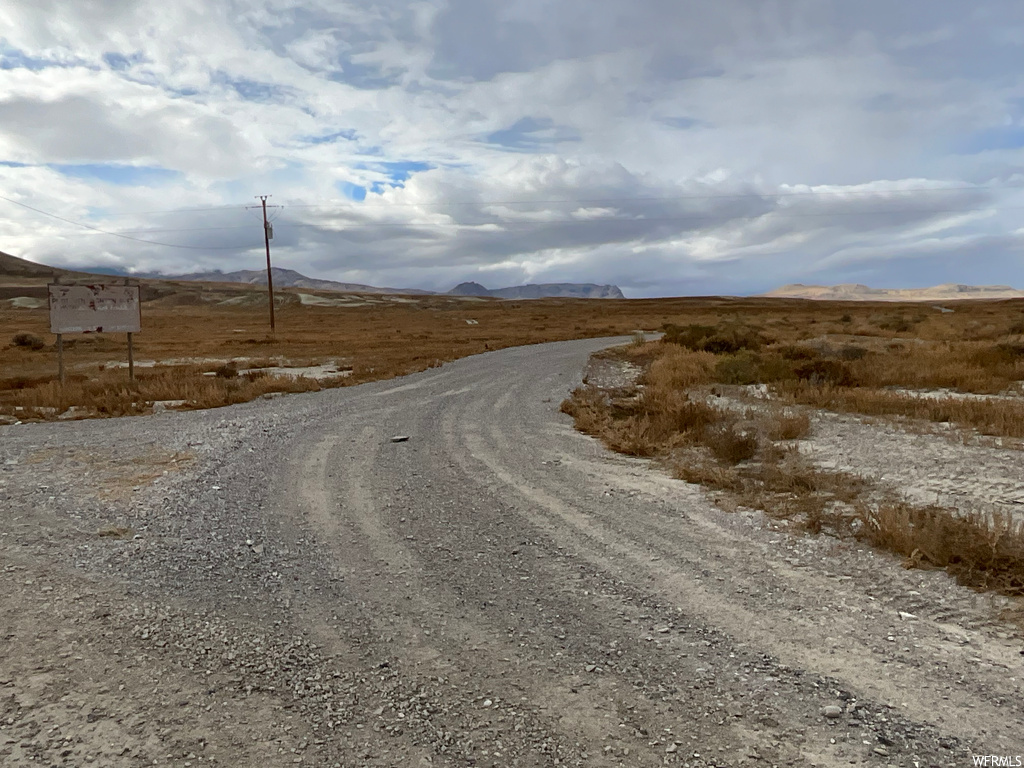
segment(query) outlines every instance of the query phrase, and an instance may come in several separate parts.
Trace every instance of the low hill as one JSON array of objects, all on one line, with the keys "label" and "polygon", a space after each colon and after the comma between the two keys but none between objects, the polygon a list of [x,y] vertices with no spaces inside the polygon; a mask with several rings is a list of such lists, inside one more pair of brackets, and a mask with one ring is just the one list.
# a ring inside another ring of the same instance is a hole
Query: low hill
[{"label": "low hill", "polygon": [[[274,267],[272,272],[275,288],[293,287],[314,290],[335,291],[357,293],[410,294],[427,294],[431,292],[416,289],[406,288],[396,289],[310,278],[294,270]],[[253,285],[267,285],[267,271],[263,270],[243,270],[226,273],[219,271],[168,276],[158,276],[164,279],[190,281],[243,283]]]},{"label": "low hill", "polygon": [[27,278],[51,278],[64,275],[81,274],[86,273],[75,273],[68,270],[43,265],[0,252],[0,276],[4,277]]},{"label": "low hill", "polygon": [[760,295],[764,297],[781,298],[795,298],[836,301],[944,301],[978,299],[1004,299],[1024,297],[1024,292],[1006,285],[988,286],[975,286],[959,284],[943,284],[927,288],[913,289],[879,289],[860,284],[841,284],[833,286],[807,285],[797,283],[786,285]]}]

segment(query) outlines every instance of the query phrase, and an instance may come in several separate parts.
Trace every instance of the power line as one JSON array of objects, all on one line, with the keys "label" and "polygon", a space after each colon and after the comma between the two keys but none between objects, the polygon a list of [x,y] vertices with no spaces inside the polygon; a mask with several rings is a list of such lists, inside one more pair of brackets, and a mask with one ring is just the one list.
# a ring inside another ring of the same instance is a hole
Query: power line
[{"label": "power line", "polygon": [[102,229],[88,224],[63,217],[0,195],[0,199],[46,216],[102,234],[129,240],[136,242],[174,248],[194,250],[241,250],[256,247],[250,244],[235,246],[196,246],[161,242],[133,237],[129,235]]},{"label": "power line", "polygon": [[162,209],[142,211],[96,212],[91,215],[101,218],[109,218],[129,216],[157,215],[161,214],[194,213],[210,212],[224,210],[245,210],[247,206],[236,204],[225,204],[223,205],[212,205],[203,207],[185,208]]}]

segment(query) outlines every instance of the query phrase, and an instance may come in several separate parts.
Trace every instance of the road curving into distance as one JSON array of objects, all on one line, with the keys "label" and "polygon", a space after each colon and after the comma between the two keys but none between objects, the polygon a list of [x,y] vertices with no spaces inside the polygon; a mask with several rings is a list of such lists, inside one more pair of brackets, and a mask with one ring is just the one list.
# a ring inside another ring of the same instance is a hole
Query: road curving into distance
[{"label": "road curving into distance", "polygon": [[[38,610],[0,645],[1,669],[16,704],[32,699],[21,678],[39,661],[22,641],[48,620],[81,614],[71,638],[94,654],[96,670],[129,657],[122,696],[103,710],[120,712],[118,726],[101,737],[69,720],[65,725],[101,756],[112,738],[128,746],[105,765],[178,764],[190,754],[225,765],[284,764],[360,766],[967,765],[972,753],[1024,755],[1021,640],[996,618],[990,602],[957,587],[942,573],[903,570],[897,560],[827,537],[791,537],[753,513],[720,511],[702,489],[673,480],[646,461],[617,456],[575,431],[558,406],[582,376],[590,354],[616,341],[607,339],[536,345],[471,357],[406,378],[204,412],[107,421],[0,428],[1,455],[9,460],[0,499],[18,508],[19,523],[5,522],[4,562],[21,569],[10,577],[8,613],[31,598],[27,578],[50,578],[57,610]],[[88,449],[115,467],[91,471],[108,487],[117,467],[176,451],[182,467],[113,497],[83,490],[83,474],[61,478],[74,452]],[[134,534],[83,543],[72,533],[106,521],[122,521]],[[64,666],[50,671],[101,701],[102,678]],[[46,503],[16,505],[53,461]],[[167,693],[146,682],[164,678],[185,702],[176,719],[165,717]],[[82,608],[83,582],[106,618]],[[35,480],[20,471],[36,455]],[[7,756],[28,754],[18,741]]]}]

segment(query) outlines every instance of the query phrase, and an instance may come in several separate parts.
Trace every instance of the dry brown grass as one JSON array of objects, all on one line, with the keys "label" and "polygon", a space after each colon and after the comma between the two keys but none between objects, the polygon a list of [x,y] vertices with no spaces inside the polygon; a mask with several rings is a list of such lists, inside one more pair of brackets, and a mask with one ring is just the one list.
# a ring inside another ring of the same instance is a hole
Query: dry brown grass
[{"label": "dry brown grass", "polygon": [[961,583],[974,589],[996,591],[1007,595],[1024,596],[1024,524],[998,512],[957,517],[940,508],[915,506],[900,502],[881,505],[877,510],[861,510],[863,525],[860,535],[874,545],[905,556],[907,567],[933,567],[946,569]]},{"label": "dry brown grass", "polygon": [[761,448],[761,460],[733,468],[701,451],[676,452],[670,459],[670,465],[677,478],[715,490],[727,492],[729,506],[759,509],[775,519],[791,521],[799,527],[813,533],[819,533],[826,527],[838,534],[845,535],[852,531],[851,526],[856,517],[852,506],[868,486],[864,480],[848,473],[820,471],[810,466],[796,452]]},{"label": "dry brown grass", "polygon": [[0,407],[24,420],[52,418],[72,407],[79,411],[78,417],[131,415],[144,412],[156,401],[185,401],[182,408],[210,408],[248,401],[271,392],[291,393],[317,391],[326,385],[314,379],[270,376],[204,376],[202,370],[196,367],[179,367],[164,371],[157,370],[141,372],[135,382],[128,381],[124,372],[102,372],[91,378],[77,378],[66,383],[63,387],[57,381],[50,381],[26,388],[0,393]]},{"label": "dry brown grass", "polygon": [[1024,438],[1024,398],[963,399],[951,396],[937,397],[925,397],[887,390],[853,387],[815,386],[800,381],[779,386],[777,390],[780,396],[793,402],[831,410],[883,416],[899,416],[942,423],[950,423],[974,429],[985,435]]},{"label": "dry brown grass", "polygon": [[716,356],[708,352],[691,352],[675,345],[649,344],[647,349],[655,353],[642,379],[643,383],[657,389],[666,390],[687,390],[697,386],[708,384],[713,381]]},{"label": "dry brown grass", "polygon": [[[188,400],[188,407],[212,407],[251,399],[271,391],[306,391],[322,386],[344,386],[421,371],[461,357],[517,345],[586,337],[626,335],[639,327],[656,328],[663,320],[663,307],[643,302],[548,300],[535,302],[471,301],[445,297],[425,297],[417,303],[385,303],[362,307],[319,307],[292,303],[278,311],[276,337],[267,334],[264,308],[166,302],[173,295],[143,305],[143,331],[135,336],[135,361],[196,361],[194,365],[177,365],[171,370],[137,367],[138,383],[129,384],[126,370],[104,371],[105,366],[126,360],[126,342],[123,335],[81,335],[65,337],[68,383],[62,394],[56,384],[57,361],[46,309],[0,309],[0,339],[23,333],[43,337],[47,347],[40,352],[12,343],[0,347],[0,415],[20,406],[19,418],[55,418],[49,410],[76,405],[100,416],[133,414],[145,409],[144,402],[155,400]],[[238,360],[234,368],[316,365],[335,360],[341,368],[352,368],[348,379],[322,381],[277,379],[249,382],[229,374],[231,360]],[[222,369],[222,377],[202,377],[201,372]]]},{"label": "dry brown grass", "polygon": [[[579,428],[602,439],[612,449],[632,455],[663,457],[678,478],[719,491],[718,501],[727,508],[750,507],[815,534],[825,530],[840,536],[857,536],[878,547],[905,556],[909,567],[944,567],[965,586],[1024,596],[1024,524],[996,514],[958,517],[943,509],[917,507],[897,498],[867,504],[881,495],[865,480],[849,473],[818,471],[785,443],[808,435],[812,423],[806,410],[772,404],[749,410],[742,417],[733,410],[715,408],[693,393],[708,391],[710,381],[751,376],[753,381],[768,379],[790,402],[824,408],[952,422],[972,426],[987,434],[1024,436],[1024,400],[998,399],[927,398],[868,386],[851,386],[857,378],[883,382],[905,374],[912,383],[953,381],[951,366],[931,349],[915,356],[893,346],[871,352],[840,347],[839,352],[808,345],[770,343],[735,328],[717,336],[712,326],[677,331],[674,341],[634,346],[616,353],[645,365],[641,387],[606,392],[593,387],[579,388],[562,408],[574,417]],[[985,390],[1006,384],[1008,365],[1016,366],[1016,345],[972,343],[971,373],[958,381]],[[888,353],[902,360],[868,372],[857,369]],[[740,347],[747,343],[761,345],[757,353]],[[933,373],[914,367],[934,365]],[[728,350],[717,355],[709,350],[718,347]],[[902,323],[883,321],[905,331]]]},{"label": "dry brown grass", "polygon": [[[283,291],[276,338],[268,336],[261,288],[162,283],[144,289],[143,331],[135,336],[137,360],[208,359],[215,365],[246,357],[248,367],[285,360],[317,365],[333,359],[354,369],[346,385],[407,374],[468,355],[510,346],[576,338],[630,334],[637,328],[705,326],[734,345],[756,338],[757,351],[739,350],[775,360],[776,374],[793,368],[773,351],[785,346],[834,347],[863,347],[869,351],[861,361],[836,358],[870,386],[945,386],[980,392],[1000,391],[1022,375],[1021,360],[998,346],[1017,343],[1024,328],[1024,301],[955,303],[956,312],[946,315],[924,305],[830,303],[780,299],[691,298],[613,301],[556,299],[533,301],[470,301],[444,296],[419,297],[411,304],[364,297],[381,303],[357,307],[302,306],[294,292]],[[0,340],[22,333],[43,338],[46,348],[38,351],[11,343],[0,349],[0,407],[11,405],[15,392],[47,385],[56,378],[56,361],[45,309],[0,309]],[[680,355],[660,361],[647,373],[655,382],[663,376],[682,386],[698,386],[720,377],[717,368],[725,361],[741,374],[763,373],[742,356],[697,352],[672,344]],[[123,335],[66,336],[68,370],[72,381],[98,381],[102,366],[127,356]],[[163,398],[224,404],[247,394],[237,391],[203,398],[187,398],[170,391]],[[3,295],[45,295],[44,280],[20,289],[7,277]],[[629,359],[641,366],[657,357],[648,345],[636,345]],[[244,301],[237,307],[215,303],[225,299]],[[890,344],[902,345],[899,355],[887,351]],[[258,397],[259,387],[247,393]]]}]

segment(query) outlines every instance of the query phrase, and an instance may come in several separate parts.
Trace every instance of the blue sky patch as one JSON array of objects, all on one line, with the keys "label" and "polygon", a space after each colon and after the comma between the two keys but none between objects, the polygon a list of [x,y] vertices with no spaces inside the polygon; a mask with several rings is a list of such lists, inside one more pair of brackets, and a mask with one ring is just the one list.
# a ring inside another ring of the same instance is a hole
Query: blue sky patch
[{"label": "blue sky patch", "polygon": [[92,180],[122,186],[155,186],[183,179],[181,172],[160,167],[150,166],[136,166],[116,164],[52,164],[48,166],[68,177]]},{"label": "blue sky patch", "polygon": [[550,118],[540,118],[524,117],[508,128],[495,131],[485,137],[485,142],[513,151],[538,151],[561,143],[581,141],[581,137],[574,129],[556,125]]},{"label": "blue sky patch", "polygon": [[63,67],[67,65],[44,58],[32,56],[0,41],[0,70],[26,69],[32,71],[38,71],[52,67]]},{"label": "blue sky patch", "polygon": [[353,129],[347,129],[319,136],[302,136],[297,139],[304,143],[316,145],[333,143],[339,140],[354,141],[358,139],[358,133]]},{"label": "blue sky patch", "polygon": [[340,181],[336,183],[337,189],[347,198],[352,200],[361,201],[365,200],[367,192],[365,187],[346,181]]},{"label": "blue sky patch", "polygon": [[213,83],[231,88],[240,96],[247,101],[260,102],[268,102],[281,101],[287,90],[275,84],[256,81],[245,78],[233,78],[222,72],[215,72],[211,78]]},{"label": "blue sky patch", "polygon": [[330,72],[327,76],[329,80],[346,84],[361,89],[375,90],[389,87],[397,83],[397,78],[383,74],[380,67],[354,63],[350,61],[338,61],[339,69]]},{"label": "blue sky patch", "polygon": [[134,53],[129,56],[116,52],[108,52],[103,54],[103,60],[110,68],[119,71],[124,71],[145,60],[144,56],[138,52]]},{"label": "blue sky patch", "polygon": [[431,170],[436,166],[429,163],[420,161],[382,161],[380,162],[368,162],[358,163],[354,167],[358,169],[374,171],[386,175],[391,182],[392,187],[401,186],[415,173]]}]

